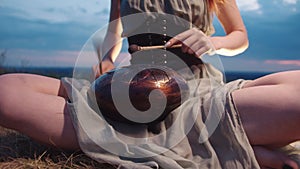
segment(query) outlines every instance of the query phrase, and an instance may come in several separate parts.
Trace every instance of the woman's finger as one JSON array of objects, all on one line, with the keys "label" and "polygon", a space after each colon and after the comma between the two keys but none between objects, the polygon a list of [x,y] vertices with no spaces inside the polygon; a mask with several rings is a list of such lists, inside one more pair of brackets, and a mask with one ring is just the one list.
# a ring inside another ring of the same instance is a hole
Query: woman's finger
[{"label": "woman's finger", "polygon": [[187,53],[193,55],[191,54],[195,54],[195,52],[191,49],[189,49]]},{"label": "woman's finger", "polygon": [[190,30],[183,32],[175,36],[168,41],[165,45],[166,48],[170,47],[176,44],[183,43],[183,41],[187,38],[192,35],[192,34],[191,30]]},{"label": "woman's finger", "polygon": [[185,53],[189,50],[188,46],[187,46],[184,44],[183,43],[181,48],[183,53]]},{"label": "woman's finger", "polygon": [[172,38],[166,43],[164,47],[167,48],[169,48],[173,46],[174,45],[182,43],[182,41],[178,39],[177,39],[174,37]]},{"label": "woman's finger", "polygon": [[207,46],[203,46],[202,48],[197,49],[197,51],[195,53],[196,57],[200,57],[204,54],[211,50],[211,48]]}]

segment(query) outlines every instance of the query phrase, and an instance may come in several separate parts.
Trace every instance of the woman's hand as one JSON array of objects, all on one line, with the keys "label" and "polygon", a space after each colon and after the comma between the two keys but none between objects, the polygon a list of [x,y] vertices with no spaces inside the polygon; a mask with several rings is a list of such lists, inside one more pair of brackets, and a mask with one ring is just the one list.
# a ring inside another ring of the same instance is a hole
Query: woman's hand
[{"label": "woman's hand", "polygon": [[205,35],[202,31],[196,28],[193,28],[177,35],[168,41],[165,46],[167,48],[180,43],[182,44],[182,52],[186,53],[193,54],[197,57],[201,57],[202,55],[207,53],[211,55],[214,53],[215,49],[215,48],[209,37]]}]

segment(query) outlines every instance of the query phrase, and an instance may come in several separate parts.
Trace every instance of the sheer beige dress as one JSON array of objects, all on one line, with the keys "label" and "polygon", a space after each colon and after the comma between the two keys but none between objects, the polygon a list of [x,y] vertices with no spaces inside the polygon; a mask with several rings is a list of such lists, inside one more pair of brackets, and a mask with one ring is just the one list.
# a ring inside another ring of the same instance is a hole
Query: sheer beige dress
[{"label": "sheer beige dress", "polygon": [[[88,93],[91,83],[85,80],[70,78],[61,79],[68,92],[70,99],[68,106],[73,118],[73,122],[81,148],[87,155],[100,162],[110,163],[122,168],[170,168],[174,169],[189,168],[197,169],[214,168],[233,169],[248,168],[254,169],[259,167],[242,125],[231,96],[231,92],[242,87],[244,80],[238,80],[228,83],[224,83],[222,73],[211,65],[198,60],[184,60],[189,68],[177,68],[180,73],[187,79],[190,90],[190,98],[168,116],[159,126],[162,131],[158,134],[154,134],[144,125],[138,127],[114,122],[106,122],[102,117],[94,101]],[[183,23],[175,17],[166,17],[165,14],[178,16],[187,21],[178,31],[195,27],[210,35],[214,32],[212,25],[212,17],[208,14],[206,0],[191,0],[187,1],[177,0],[162,1],[156,0],[121,0],[121,14],[124,18],[122,21],[124,29],[123,35],[127,37],[142,33],[150,24],[163,31],[165,27],[163,23],[168,22],[171,26],[166,29],[169,37],[179,32],[173,31]],[[143,17],[139,17],[135,20],[125,18],[132,15],[141,13]],[[138,58],[132,54],[132,63],[139,63],[133,58]],[[140,43],[135,39],[129,43]],[[172,64],[172,60],[168,60],[168,64]],[[153,56],[153,52],[148,55]],[[187,55],[186,57],[195,57]]]}]

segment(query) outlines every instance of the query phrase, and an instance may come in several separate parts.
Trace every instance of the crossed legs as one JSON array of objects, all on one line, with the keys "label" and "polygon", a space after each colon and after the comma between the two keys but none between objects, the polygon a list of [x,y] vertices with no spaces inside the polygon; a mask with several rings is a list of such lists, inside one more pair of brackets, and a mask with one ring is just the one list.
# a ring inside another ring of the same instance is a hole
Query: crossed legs
[{"label": "crossed legs", "polygon": [[[300,122],[300,71],[293,71],[269,75],[247,83],[244,88],[233,92],[232,94],[248,137],[253,147],[259,162],[263,166],[275,168],[282,168],[282,164],[287,164],[296,168],[296,164],[283,155],[273,152],[271,148],[276,148],[300,139],[300,132],[299,128]],[[64,89],[61,84],[60,80],[36,75],[23,74],[0,75],[0,95],[0,125],[17,130],[45,144],[52,145],[67,149],[77,149],[79,148],[69,112],[66,106],[66,94]]]}]

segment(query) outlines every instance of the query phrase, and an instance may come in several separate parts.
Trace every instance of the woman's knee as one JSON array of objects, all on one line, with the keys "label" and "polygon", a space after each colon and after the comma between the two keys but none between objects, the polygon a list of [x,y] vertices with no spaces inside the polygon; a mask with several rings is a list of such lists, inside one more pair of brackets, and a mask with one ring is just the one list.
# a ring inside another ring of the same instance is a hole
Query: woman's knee
[{"label": "woman's knee", "polygon": [[25,74],[11,73],[13,74],[5,74],[0,76],[0,85],[1,83],[0,90],[3,91],[12,89],[14,90],[18,90],[18,88],[23,87],[29,86],[28,85],[28,81]]},{"label": "woman's knee", "polygon": [[290,77],[291,79],[289,84],[292,86],[296,93],[300,96],[300,71],[293,71]]},{"label": "woman's knee", "polygon": [[[295,139],[300,139],[300,132],[294,129],[299,127],[300,115],[300,71],[293,71],[289,72],[285,72],[272,75],[260,79],[256,85],[238,90],[232,93],[233,98],[247,134],[248,134],[251,143],[257,143],[280,144]],[[281,134],[286,136],[282,138],[290,138],[289,140],[283,139],[277,143],[271,141],[263,137],[272,134],[272,137],[276,137],[280,135],[276,126],[281,126],[285,126],[285,129],[281,128],[282,130]]]},{"label": "woman's knee", "polygon": [[16,92],[20,87],[24,85],[25,84],[22,84],[20,75],[16,74],[5,74],[0,76],[0,91],[1,95],[0,100],[6,99],[6,98],[10,97],[10,94],[12,94]]},{"label": "woman's knee", "polygon": [[297,71],[287,71],[271,74],[261,77],[252,81],[250,81],[243,86],[243,88],[254,87],[270,85],[287,85],[292,86],[298,89],[299,87],[300,89],[299,83],[300,85],[300,70],[295,70]]},{"label": "woman's knee", "polygon": [[31,74],[26,74],[18,73],[14,74],[8,74],[1,76],[0,81],[1,86],[3,83],[7,86],[2,88],[14,88],[14,90],[19,90],[17,91],[22,92],[22,90],[30,91],[47,94],[51,95],[60,96],[66,98],[68,97],[64,88],[62,85],[61,81],[58,79],[53,78],[39,75]]},{"label": "woman's knee", "polygon": [[19,75],[17,74],[4,74],[0,76],[0,77],[1,86],[3,86],[8,83],[12,83],[13,81],[17,81],[16,80]]},{"label": "woman's knee", "polygon": [[25,75],[23,74],[5,74],[0,76],[0,91],[1,95],[0,100],[0,117],[2,122],[4,118],[4,120],[7,119],[7,120],[12,116],[16,116],[12,114],[12,110],[14,110],[18,108],[18,104],[23,104],[26,98],[22,97],[27,95],[25,94],[29,94],[33,92],[34,92],[30,87],[29,88],[30,84],[27,84]]},{"label": "woman's knee", "polygon": [[18,86],[17,79],[15,74],[6,74],[0,76],[0,91],[1,95],[0,100],[0,121],[1,123],[5,122],[10,115],[10,109],[14,107],[14,101],[13,96],[16,94]]},{"label": "woman's knee", "polygon": [[[282,74],[282,77],[281,84],[285,86],[286,91],[285,93],[286,99],[283,99],[283,102],[286,102],[287,107],[292,108],[290,109],[295,110],[296,113],[297,111],[300,117],[300,71],[291,71],[289,72],[284,73],[286,74]],[[294,108],[296,109],[293,109]]]},{"label": "woman's knee", "polygon": [[298,71],[289,71],[278,73],[278,80],[280,84],[285,84],[292,85],[296,87],[299,87],[300,88],[299,86],[300,82],[300,70],[296,70]]},{"label": "woman's knee", "polygon": [[0,100],[2,100],[8,97],[9,97],[10,92],[14,90],[16,90],[16,88],[21,84],[19,84],[17,79],[18,79],[16,74],[5,74],[0,76],[0,91],[1,95]]}]

